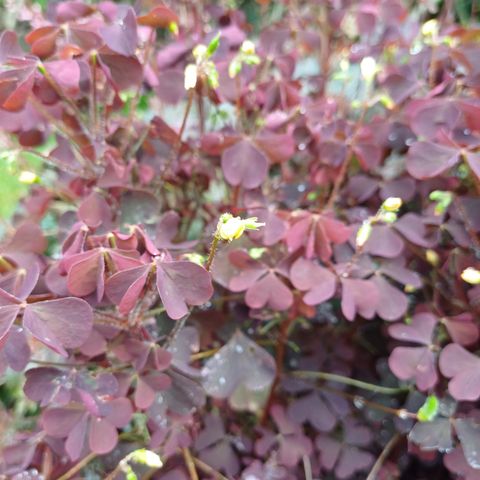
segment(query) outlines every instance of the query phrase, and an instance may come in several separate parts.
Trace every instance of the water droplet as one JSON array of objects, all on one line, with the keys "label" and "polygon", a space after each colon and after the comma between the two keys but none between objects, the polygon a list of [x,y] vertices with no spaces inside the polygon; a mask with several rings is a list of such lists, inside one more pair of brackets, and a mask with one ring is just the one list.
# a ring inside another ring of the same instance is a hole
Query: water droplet
[{"label": "water droplet", "polygon": [[298,146],[298,150],[300,151],[304,151],[306,148],[306,144],[304,143],[300,143]]},{"label": "water droplet", "polygon": [[471,135],[471,130],[467,128],[463,130],[463,133],[466,137],[467,136]]},{"label": "water droplet", "polygon": [[243,353],[244,350],[242,346],[238,344],[236,345],[235,346],[235,352],[239,353]]},{"label": "water droplet", "polygon": [[225,385],[226,381],[226,378],[222,376],[221,378],[220,376],[218,380],[220,385]]},{"label": "water droplet", "polygon": [[363,397],[357,396],[355,396],[353,400],[354,406],[358,409],[363,409],[365,405],[365,401]]},{"label": "water droplet", "polygon": [[407,146],[411,146],[415,141],[415,139],[410,137],[406,139],[405,143]]},{"label": "water droplet", "polygon": [[305,184],[299,184],[297,187],[298,192],[305,192],[306,188]]},{"label": "water droplet", "polygon": [[388,136],[388,140],[391,142],[396,141],[398,139],[398,135],[395,133],[390,133]]},{"label": "water droplet", "polygon": [[409,418],[409,412],[407,411],[408,410],[402,409],[398,411],[398,417],[404,420]]}]

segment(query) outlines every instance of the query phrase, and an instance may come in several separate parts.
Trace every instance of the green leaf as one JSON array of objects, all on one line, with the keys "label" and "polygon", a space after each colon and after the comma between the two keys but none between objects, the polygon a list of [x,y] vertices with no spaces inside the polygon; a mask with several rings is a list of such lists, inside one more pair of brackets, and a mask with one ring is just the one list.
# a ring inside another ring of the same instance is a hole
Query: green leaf
[{"label": "green leaf", "polygon": [[429,395],[422,406],[417,413],[417,417],[420,422],[429,422],[433,420],[437,416],[439,408],[439,402],[438,398],[434,395]]},{"label": "green leaf", "polygon": [[216,36],[211,40],[207,47],[206,54],[206,58],[210,57],[215,53],[218,48],[220,44],[220,32],[218,32]]}]

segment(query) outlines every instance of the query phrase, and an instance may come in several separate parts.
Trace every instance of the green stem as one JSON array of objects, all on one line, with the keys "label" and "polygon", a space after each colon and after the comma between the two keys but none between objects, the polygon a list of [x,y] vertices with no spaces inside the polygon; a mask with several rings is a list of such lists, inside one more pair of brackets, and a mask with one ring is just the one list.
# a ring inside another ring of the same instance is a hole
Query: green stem
[{"label": "green stem", "polygon": [[218,245],[220,238],[216,235],[214,235],[210,248],[209,254],[205,267],[206,271],[210,271],[216,251],[217,251]]},{"label": "green stem", "polygon": [[295,371],[291,372],[294,376],[304,378],[311,378],[339,383],[351,386],[361,389],[385,395],[396,395],[402,393],[407,393],[411,389],[408,387],[385,387],[365,382],[348,377],[336,374],[326,372],[304,371]]},{"label": "green stem", "polygon": [[160,314],[164,312],[165,312],[165,307],[161,306],[162,307],[157,307],[153,309],[146,311],[143,315],[143,317],[148,317]]},{"label": "green stem", "polygon": [[14,266],[7,260],[2,256],[0,256],[0,267],[4,268],[6,271],[10,271],[14,269]]},{"label": "green stem", "polygon": [[382,466],[389,455],[400,439],[402,438],[403,434],[399,433],[396,433],[385,446],[382,452],[376,461],[371,470],[366,480],[378,480],[378,474],[380,471]]},{"label": "green stem", "polygon": [[180,156],[181,149],[182,143],[182,139],[190,112],[193,102],[195,94],[195,90],[191,88],[188,92],[188,98],[182,122],[176,143],[174,153],[176,153],[177,161]]},{"label": "green stem", "polygon": [[68,480],[74,476],[82,469],[92,460],[97,457],[97,454],[92,452],[84,457],[84,458],[75,465],[63,475],[58,478],[58,480]]},{"label": "green stem", "polygon": [[63,91],[61,87],[57,82],[47,70],[43,64],[40,64],[38,68],[39,72],[43,75],[52,88],[57,94],[72,110],[75,115],[78,122],[85,134],[90,138],[90,131],[89,129],[83,120],[83,115],[78,107]]}]

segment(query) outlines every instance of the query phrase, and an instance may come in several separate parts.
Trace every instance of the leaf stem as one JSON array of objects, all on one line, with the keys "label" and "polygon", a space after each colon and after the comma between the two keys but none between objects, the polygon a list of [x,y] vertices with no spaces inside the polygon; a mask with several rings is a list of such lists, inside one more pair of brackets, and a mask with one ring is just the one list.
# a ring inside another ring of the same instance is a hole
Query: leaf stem
[{"label": "leaf stem", "polygon": [[14,266],[7,260],[2,256],[0,254],[0,267],[1,267],[7,271],[11,271],[14,270]]},{"label": "leaf stem", "polygon": [[188,470],[189,474],[191,480],[199,480],[198,473],[197,473],[195,465],[194,460],[188,447],[184,447],[186,448],[182,448],[182,452],[184,459],[186,465]]},{"label": "leaf stem", "polygon": [[398,408],[389,407],[379,403],[371,401],[364,397],[360,395],[356,394],[352,394],[344,391],[329,387],[325,385],[318,387],[323,391],[325,391],[345,398],[351,400],[354,404],[364,406],[404,419],[411,419],[416,420],[418,416],[414,413],[410,412],[403,408],[398,409]]},{"label": "leaf stem", "polygon": [[377,480],[379,471],[393,449],[401,438],[402,434],[397,432],[389,441],[385,446],[383,450],[373,466],[366,479],[367,480]]},{"label": "leaf stem", "polygon": [[275,391],[280,381],[282,375],[285,353],[288,342],[288,335],[290,330],[290,326],[295,319],[294,315],[283,319],[283,320],[280,326],[279,338],[277,339],[276,352],[276,356],[275,360],[276,364],[276,374],[270,390],[268,398],[263,411],[260,423],[264,425],[267,419],[270,408],[274,401],[275,395]]},{"label": "leaf stem", "polygon": [[72,110],[76,118],[85,134],[89,137],[91,132],[83,120],[83,115],[81,111],[71,98],[64,93],[62,88],[48,71],[43,64],[40,64],[38,69],[53,89],[57,94]]},{"label": "leaf stem", "polygon": [[96,453],[91,452],[87,455],[64,474],[57,479],[58,480],[68,480],[74,476],[81,470],[91,461],[98,456],[97,455]]},{"label": "leaf stem", "polygon": [[350,149],[347,157],[342,164],[334,183],[330,196],[325,206],[325,210],[332,210],[336,201],[342,185],[348,170],[351,160],[353,156],[353,152]]},{"label": "leaf stem", "polygon": [[[133,131],[133,123],[135,116],[136,111],[142,88],[143,82],[140,82],[131,101],[130,108],[127,119],[126,124],[126,130],[125,139],[121,147],[121,151],[125,154],[128,150],[129,145],[130,141]],[[143,58],[143,74],[145,71],[145,69],[149,62],[151,51],[154,43],[156,30],[152,28],[149,36],[145,45],[144,57]]]},{"label": "leaf stem", "polygon": [[177,320],[173,328],[169,334],[163,346],[166,349],[172,345],[180,331],[183,329],[189,317],[190,317],[191,311],[190,311],[185,315],[181,318],[182,319]]},{"label": "leaf stem", "polygon": [[97,104],[97,76],[96,72],[97,68],[97,55],[95,51],[91,55],[92,80],[91,91],[92,100],[91,101],[91,107],[92,127],[95,137],[98,132],[98,114],[97,109],[98,111]]},{"label": "leaf stem", "polygon": [[206,271],[210,271],[216,251],[217,251],[220,238],[216,235],[214,235],[210,248],[209,253],[205,267]]},{"label": "leaf stem", "polygon": [[228,480],[228,478],[223,475],[219,472],[215,470],[210,466],[199,459],[195,457],[191,457],[195,465],[205,473],[205,474],[210,475],[216,480]]},{"label": "leaf stem", "polygon": [[175,147],[174,152],[177,157],[177,161],[180,156],[182,141],[183,136],[194,99],[195,93],[194,89],[190,89],[188,92],[188,98],[182,122]]},{"label": "leaf stem", "polygon": [[335,382],[351,386],[376,393],[387,395],[396,395],[402,393],[407,393],[411,389],[408,387],[385,387],[365,382],[348,377],[336,374],[326,372],[308,371],[294,371],[290,373],[294,376],[304,378],[311,378]]}]

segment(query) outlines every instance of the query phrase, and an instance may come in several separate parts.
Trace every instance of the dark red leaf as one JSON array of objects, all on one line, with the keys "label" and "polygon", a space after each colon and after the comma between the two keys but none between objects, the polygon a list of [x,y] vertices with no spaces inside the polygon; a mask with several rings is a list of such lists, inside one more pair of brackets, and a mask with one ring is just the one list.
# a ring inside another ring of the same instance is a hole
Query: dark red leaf
[{"label": "dark red leaf", "polygon": [[252,189],[260,186],[265,179],[268,171],[268,161],[265,155],[247,140],[241,140],[225,150],[222,155],[222,168],[226,179],[228,183],[234,186],[242,186],[247,189]]},{"label": "dark red leaf", "polygon": [[194,263],[186,261],[156,261],[156,283],[160,297],[168,315],[173,319],[179,319],[188,313],[188,305],[201,305],[209,300],[213,292],[210,274],[202,267]]},{"label": "dark red leaf", "polygon": [[62,355],[67,356],[64,348],[76,348],[83,344],[88,338],[92,329],[93,321],[93,314],[90,306],[83,300],[76,298],[62,298],[64,299],[51,300],[27,305],[24,312],[23,321],[24,327],[37,339]]}]

